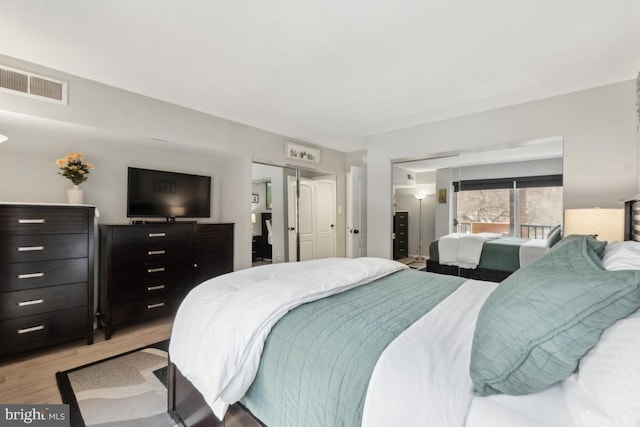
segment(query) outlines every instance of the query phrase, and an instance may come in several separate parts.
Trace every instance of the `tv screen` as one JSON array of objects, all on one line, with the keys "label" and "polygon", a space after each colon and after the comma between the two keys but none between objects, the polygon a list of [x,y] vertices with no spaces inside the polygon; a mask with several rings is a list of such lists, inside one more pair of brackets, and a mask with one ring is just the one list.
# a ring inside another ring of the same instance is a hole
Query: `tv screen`
[{"label": "tv screen", "polygon": [[201,218],[210,217],[211,185],[211,177],[173,172],[153,170],[129,167],[128,172],[127,207],[127,217],[163,217],[168,219],[180,217]]}]

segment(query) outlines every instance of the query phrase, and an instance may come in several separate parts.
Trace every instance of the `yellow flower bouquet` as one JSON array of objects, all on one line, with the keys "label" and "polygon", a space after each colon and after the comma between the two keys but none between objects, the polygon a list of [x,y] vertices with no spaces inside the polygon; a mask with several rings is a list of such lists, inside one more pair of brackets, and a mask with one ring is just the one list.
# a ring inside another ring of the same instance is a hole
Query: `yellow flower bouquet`
[{"label": "yellow flower bouquet", "polygon": [[80,153],[68,153],[65,158],[57,159],[56,162],[56,166],[62,171],[58,173],[71,180],[74,185],[78,185],[87,180],[87,176],[90,172],[90,170],[95,168],[95,165],[89,162],[83,162],[83,155]]}]

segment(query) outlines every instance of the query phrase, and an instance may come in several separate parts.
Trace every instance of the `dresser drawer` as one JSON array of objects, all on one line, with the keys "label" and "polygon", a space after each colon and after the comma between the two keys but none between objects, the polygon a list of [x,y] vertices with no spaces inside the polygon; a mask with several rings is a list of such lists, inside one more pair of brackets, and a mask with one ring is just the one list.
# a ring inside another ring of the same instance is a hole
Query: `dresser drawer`
[{"label": "dresser drawer", "polygon": [[112,262],[121,269],[128,269],[137,266],[145,265],[164,266],[172,264],[193,264],[193,243],[185,241],[169,242],[160,242],[156,241],[143,245],[121,246],[114,249],[112,253]]},{"label": "dresser drawer", "polygon": [[5,264],[0,264],[0,292],[31,289],[40,287],[71,283],[87,282],[89,280],[88,273],[88,263],[86,258],[71,259]]},{"label": "dresser drawer", "polygon": [[114,302],[118,302],[127,301],[131,299],[170,292],[189,289],[192,285],[193,281],[193,267],[188,263],[184,265],[174,265],[166,267],[159,267],[149,266],[134,268],[127,270],[119,270],[115,272],[112,282],[112,297]]},{"label": "dresser drawer", "polygon": [[132,248],[148,248],[149,250],[166,248],[175,244],[186,243],[193,246],[193,224],[173,224],[171,225],[160,225],[130,226],[114,227],[112,245],[115,250],[121,247]]},{"label": "dresser drawer", "polygon": [[88,305],[87,282],[68,285],[39,288],[21,291],[17,291],[0,293],[0,320],[34,315],[63,309],[86,306]]},{"label": "dresser drawer", "polygon": [[174,315],[180,303],[186,295],[186,293],[174,293],[156,297],[150,297],[128,302],[115,304],[112,307],[112,321],[116,323],[124,321],[152,319],[158,317],[168,315]]},{"label": "dresser drawer", "polygon": [[0,207],[0,234],[58,234],[87,233],[89,229],[89,221],[94,218],[90,217],[87,209],[81,209],[71,206],[67,207],[61,206],[54,207],[10,206],[5,206]]},{"label": "dresser drawer", "polygon": [[86,258],[88,255],[88,242],[89,238],[87,234],[74,234],[48,235],[8,235],[3,237],[0,247],[0,260],[8,263],[63,259],[68,258]]},{"label": "dresser drawer", "polygon": [[83,307],[53,312],[7,320],[0,321],[0,340],[2,344],[0,348],[0,355],[8,354],[28,349],[84,336],[88,331],[87,308]]}]

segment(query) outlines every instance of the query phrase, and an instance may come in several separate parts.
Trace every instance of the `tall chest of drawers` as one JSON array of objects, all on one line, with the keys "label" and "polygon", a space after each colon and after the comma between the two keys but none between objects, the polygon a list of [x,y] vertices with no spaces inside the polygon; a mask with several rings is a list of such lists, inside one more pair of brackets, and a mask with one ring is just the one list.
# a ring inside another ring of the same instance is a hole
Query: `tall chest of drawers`
[{"label": "tall chest of drawers", "polygon": [[184,297],[193,286],[208,278],[233,270],[233,224],[209,224],[174,223],[168,224],[120,225],[100,225],[100,275],[99,312],[105,328],[105,338],[109,340],[114,330],[120,325],[156,318],[174,313]]},{"label": "tall chest of drawers", "polygon": [[80,338],[86,338],[88,344],[93,343],[93,328],[94,312],[93,305],[94,237],[94,207],[65,205],[0,204],[0,340],[3,344],[0,348],[0,357]]},{"label": "tall chest of drawers", "polygon": [[394,213],[393,228],[394,235],[393,246],[393,259],[400,259],[408,257],[408,212],[404,211],[399,211]]}]

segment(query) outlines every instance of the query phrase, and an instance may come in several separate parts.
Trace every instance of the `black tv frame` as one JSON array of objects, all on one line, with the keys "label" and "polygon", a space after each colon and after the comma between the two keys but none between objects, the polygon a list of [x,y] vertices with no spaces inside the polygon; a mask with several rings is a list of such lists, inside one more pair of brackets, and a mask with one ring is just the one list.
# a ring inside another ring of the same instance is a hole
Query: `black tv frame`
[{"label": "black tv frame", "polygon": [[[177,218],[211,218],[211,205],[212,197],[211,192],[212,180],[212,176],[201,175],[164,170],[160,170],[129,166],[127,170],[127,218],[165,218],[165,221],[133,221],[133,223],[175,222]],[[150,176],[155,175],[162,176],[164,182],[157,182],[158,192],[170,192],[175,191],[175,182],[194,180],[199,181],[205,180],[207,187],[207,196],[206,207],[204,202],[199,202],[200,207],[199,212],[192,212],[190,211],[180,215],[167,215],[167,212],[161,212],[157,211],[157,206],[152,207],[157,212],[142,212],[139,210],[132,210],[132,176],[134,171]],[[170,187],[172,181],[174,188]]]}]

